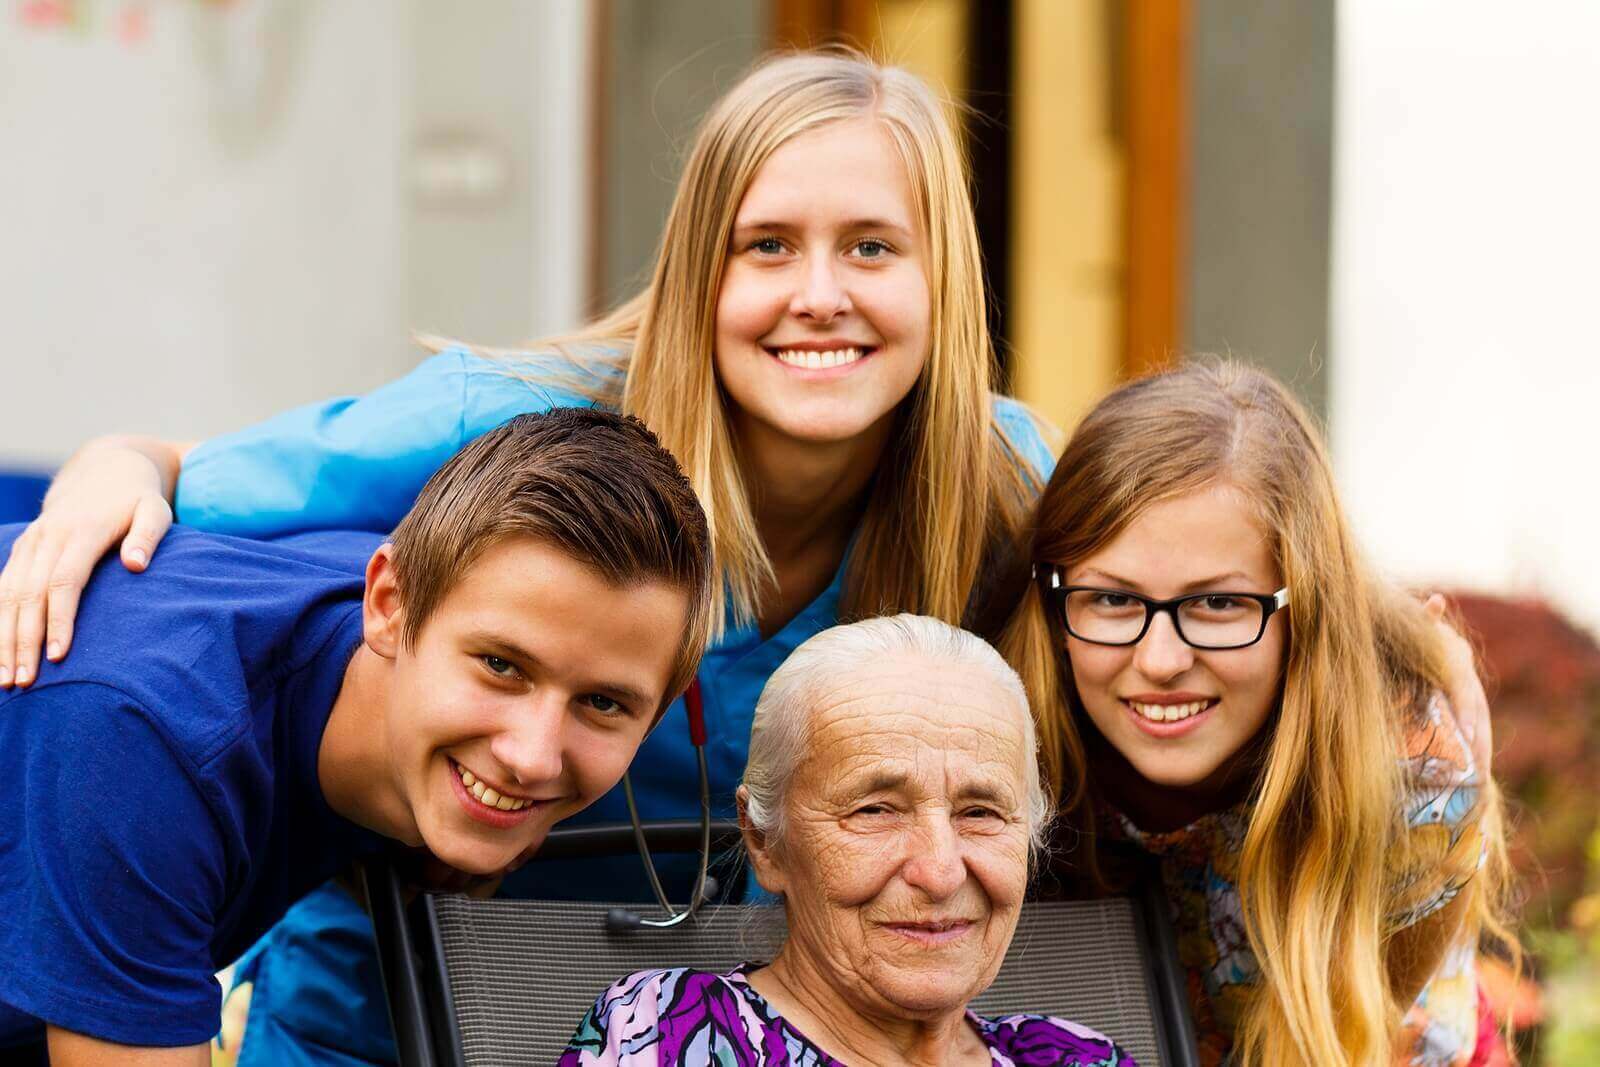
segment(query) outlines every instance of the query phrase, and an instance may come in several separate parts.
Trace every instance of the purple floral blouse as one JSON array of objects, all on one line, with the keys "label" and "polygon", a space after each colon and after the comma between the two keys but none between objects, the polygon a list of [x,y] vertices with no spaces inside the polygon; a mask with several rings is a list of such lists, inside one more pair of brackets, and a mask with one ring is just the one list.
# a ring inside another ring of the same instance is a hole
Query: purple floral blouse
[{"label": "purple floral blouse", "polygon": [[[781,1018],[767,1001],[746,981],[750,964],[722,975],[684,968],[640,971],[622,978],[600,996],[575,1033],[558,1065],[565,1067],[845,1067]],[[990,1051],[992,1067],[1131,1067],[1135,1060],[1102,1035],[1067,1021],[1040,1015],[1019,1014],[987,1020],[969,1012],[968,1018]]]}]

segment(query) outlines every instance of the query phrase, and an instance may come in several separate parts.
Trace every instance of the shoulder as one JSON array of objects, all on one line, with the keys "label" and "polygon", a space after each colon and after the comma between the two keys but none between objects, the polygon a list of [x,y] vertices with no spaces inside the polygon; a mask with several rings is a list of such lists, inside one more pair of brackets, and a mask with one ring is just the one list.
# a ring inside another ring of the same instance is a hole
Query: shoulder
[{"label": "shoulder", "polygon": [[1030,408],[1013,398],[991,393],[991,423],[1002,437],[1021,458],[1027,462],[1042,479],[1047,479],[1053,471],[1061,433]]},{"label": "shoulder", "polygon": [[520,351],[477,351],[458,346],[447,349],[432,358],[446,360],[439,373],[461,376],[467,419],[481,421],[503,413],[506,419],[525,412],[598,404],[609,406],[620,396],[632,347],[621,341],[583,341],[559,343]]},{"label": "shoulder", "polygon": [[1048,1065],[1070,1065],[1074,1067],[1121,1067],[1135,1064],[1134,1060],[1110,1039],[1095,1031],[1064,1019],[1036,1014],[1016,1014],[990,1019],[972,1016],[986,1044],[1005,1057],[1005,1062],[1020,1067],[1044,1067]]},{"label": "shoulder", "polygon": [[296,650],[310,646],[334,623],[329,609],[361,602],[365,565],[383,538],[369,533],[329,532],[265,543],[173,526],[143,574],[130,574],[114,556],[100,563],[83,595],[72,655],[42,672],[40,678],[97,681],[136,693],[158,717],[190,707],[208,721],[220,720],[229,706],[240,704],[264,672],[285,669]]},{"label": "shoulder", "polygon": [[[741,976],[683,968],[641,970],[621,978],[601,994],[573,1036],[561,1064],[586,1067],[619,1064],[679,1064],[687,1046],[696,1045],[714,1052],[722,1048],[735,1055],[752,1056],[758,1052],[762,1021],[744,992]],[[727,1062],[747,1062],[741,1057]],[[714,1056],[711,1062],[724,1062]]]},{"label": "shoulder", "polygon": [[117,715],[128,728],[137,721],[162,740],[209,796],[238,770],[248,776],[233,785],[247,793],[260,792],[259,776],[284,750],[257,740],[277,733],[267,720],[281,713],[312,717],[319,711],[308,700],[286,705],[275,696],[289,680],[331,672],[344,635],[358,636],[364,565],[381,539],[373,535],[331,533],[267,544],[173,527],[144,573],[130,575],[113,556],[96,571],[82,599],[72,655],[42,667],[36,689],[59,685],[61,711],[33,713],[36,718],[60,717],[63,723],[29,723],[32,730],[92,730],[109,729],[88,724]]}]

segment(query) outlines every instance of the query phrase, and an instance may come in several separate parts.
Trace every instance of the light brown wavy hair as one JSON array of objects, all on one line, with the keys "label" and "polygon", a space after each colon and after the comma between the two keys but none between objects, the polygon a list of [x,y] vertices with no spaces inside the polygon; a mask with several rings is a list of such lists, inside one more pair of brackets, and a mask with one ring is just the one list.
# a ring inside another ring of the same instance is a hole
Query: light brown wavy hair
[{"label": "light brown wavy hair", "polygon": [[[1103,400],[1076,428],[1039,503],[1030,550],[1032,562],[1070,566],[1104,548],[1150,506],[1221,483],[1235,486],[1252,504],[1290,596],[1288,649],[1283,688],[1254,788],[1238,879],[1249,943],[1262,970],[1259,988],[1235,1035],[1234,1062],[1246,1067],[1287,1064],[1389,1064],[1404,1005],[1397,1003],[1389,982],[1389,918],[1403,905],[1393,871],[1409,869],[1400,756],[1404,731],[1443,680],[1444,662],[1436,627],[1416,599],[1376,581],[1359,555],[1337,499],[1331,467],[1317,426],[1285,387],[1263,372],[1230,360],[1198,359],[1121,387]],[[1056,624],[1048,618],[1042,589],[1035,589],[1017,606],[1001,646],[1023,679],[1038,721],[1044,764],[1069,830],[1080,842],[1079,864],[1094,869],[1096,797],[1079,725],[1085,716]],[[1486,779],[1477,799],[1490,860],[1469,885],[1468,926],[1510,940],[1502,919],[1507,875],[1499,795]]]},{"label": "light brown wavy hair", "polygon": [[[729,415],[730,402],[714,373],[715,314],[737,208],[759,169],[780,145],[819,127],[869,116],[881,124],[905,165],[928,253],[923,267],[930,289],[930,349],[922,373],[898,413],[896,429],[870,489],[844,581],[841,619],[910,612],[961,625],[991,549],[1015,543],[1041,480],[998,425],[992,411],[996,363],[986,325],[983,274],[963,151],[940,98],[915,76],[846,49],[778,55],[761,62],[714,105],[697,132],[665,228],[651,281],[645,291],[575,335],[536,344],[550,355],[521,354],[507,364],[536,386],[554,383],[643,419],[678,458],[708,513],[716,564],[736,621],[750,622],[775,584],[775,574],[756,525]],[[727,624],[719,605],[715,635]],[[424,339],[434,349],[448,342]]]}]

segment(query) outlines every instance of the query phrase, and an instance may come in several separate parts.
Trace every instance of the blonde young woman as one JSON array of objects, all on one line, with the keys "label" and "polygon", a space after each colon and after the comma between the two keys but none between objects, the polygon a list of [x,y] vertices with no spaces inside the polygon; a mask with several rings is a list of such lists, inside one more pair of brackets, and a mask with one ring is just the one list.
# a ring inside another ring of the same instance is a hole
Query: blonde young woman
[{"label": "blonde young woman", "polygon": [[1361,562],[1341,513],[1324,447],[1310,420],[1282,386],[1261,372],[1226,362],[1197,362],[1123,387],[1101,402],[1074,433],[1040,502],[1031,549],[1036,588],[1014,615],[1003,642],[1031,692],[1050,778],[1073,831],[1067,862],[1092,870],[1098,840],[1128,840],[1157,856],[1173,906],[1205,1063],[1457,1065],[1484,1062],[1496,1040],[1480,1003],[1473,967],[1480,932],[1497,933],[1504,867],[1497,793],[1439,691],[1446,673],[1441,634],[1420,604],[1377,583]]},{"label": "blonde young woman", "polygon": [[[973,601],[988,550],[1013,539],[1052,459],[1023,409],[992,393],[993,362],[965,164],[940,101],[916,78],[850,54],[801,54],[761,64],[714,107],[699,133],[681,179],[650,287],[613,315],[557,346],[515,359],[492,359],[452,345],[405,378],[362,398],[313,405],[187,452],[160,442],[113,439],[89,445],[66,467],[0,580],[0,684],[34,679],[42,637],[52,660],[66,653],[75,599],[93,562],[120,538],[124,562],[138,569],[155,554],[174,493],[182,522],[257,537],[317,527],[390,529],[431,472],[467,440],[523,410],[599,402],[642,418],[679,459],[705,505],[726,598],[700,678],[708,723],[711,790],[724,817],[745,764],[752,711],[765,679],[799,643],[844,618],[905,611],[960,624]],[[331,890],[305,905],[240,968],[256,984],[242,1062],[297,1063],[394,1058],[371,960],[367,922],[352,902]],[[680,701],[646,743],[632,773],[642,807],[654,818],[695,815],[697,777]],[[578,894],[613,896],[643,881],[632,863],[611,872],[573,875]],[[627,818],[615,794],[592,809],[600,820]],[[49,587],[49,613],[15,606]]]}]

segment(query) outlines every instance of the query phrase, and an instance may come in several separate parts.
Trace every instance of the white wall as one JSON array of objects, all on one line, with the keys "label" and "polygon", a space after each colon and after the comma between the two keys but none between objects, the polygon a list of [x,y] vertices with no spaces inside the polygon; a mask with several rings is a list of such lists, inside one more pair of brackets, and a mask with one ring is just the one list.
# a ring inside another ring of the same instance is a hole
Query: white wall
[{"label": "white wall", "polygon": [[[83,5],[99,20],[86,31],[29,29],[8,6],[0,16],[0,455],[0,467],[54,464],[91,434],[126,429],[192,439],[232,429],[296,403],[371,386],[410,367],[421,354],[407,342],[413,325],[503,340],[570,326],[579,311],[583,235],[583,103],[589,89],[583,0],[478,0],[471,8],[446,0],[240,0],[228,5],[149,4],[149,35],[139,44],[121,44],[109,18],[117,5]],[[413,142],[420,127],[441,123],[482,134],[511,165],[506,189],[483,203],[412,196]],[[491,56],[473,44],[497,39],[503,46]],[[477,243],[457,239],[474,226],[486,236]],[[463,30],[439,41],[449,18]]]},{"label": "white wall", "polygon": [[1600,391],[1600,136],[1600,7],[1585,0],[1550,0],[1531,6],[1476,0],[1442,6],[1427,0],[1342,0],[1339,9],[1330,420],[1341,481],[1360,535],[1382,565],[1405,580],[1547,596],[1591,626],[1600,626],[1600,451],[1594,440]]}]

